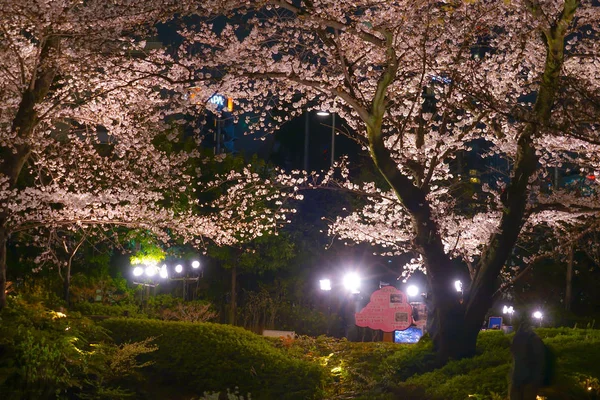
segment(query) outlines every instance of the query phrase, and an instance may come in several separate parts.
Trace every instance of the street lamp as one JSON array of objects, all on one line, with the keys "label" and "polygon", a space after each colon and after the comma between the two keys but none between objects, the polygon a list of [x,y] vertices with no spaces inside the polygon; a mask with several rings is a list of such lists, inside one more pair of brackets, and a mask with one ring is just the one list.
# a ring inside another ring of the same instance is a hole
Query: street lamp
[{"label": "street lamp", "polygon": [[319,281],[320,285],[320,289],[323,291],[329,291],[332,289],[331,285],[331,281],[328,279],[322,279]]},{"label": "street lamp", "polygon": [[511,325],[512,323],[512,315],[514,312],[514,308],[511,306],[505,306],[507,305],[503,306],[503,314],[508,314],[509,322]]},{"label": "street lamp", "polygon": [[164,263],[160,270],[159,274],[162,279],[167,279],[168,277],[167,265],[165,264]]},{"label": "street lamp", "polygon": [[542,312],[538,310],[533,313],[533,317],[539,320],[539,326],[541,326],[543,317],[543,313]]},{"label": "street lamp", "polygon": [[154,276],[156,274],[157,270],[157,266],[155,265],[148,265],[147,267],[146,265],[145,272],[146,276],[150,277],[150,278]]},{"label": "street lamp", "polygon": [[187,285],[188,282],[191,281],[199,282],[199,278],[203,277],[203,271],[199,268],[201,268],[201,263],[197,260],[193,260],[190,264],[193,271],[200,270],[196,276],[189,277],[189,267],[184,270],[184,266],[181,264],[177,264],[174,268],[175,272],[180,276],[173,278],[169,280],[182,281],[182,297],[184,301],[186,299]]},{"label": "street lamp", "polygon": [[360,293],[359,287],[360,289],[361,279],[360,277],[357,273],[353,272],[349,272],[351,273],[347,273],[343,278],[343,282],[342,280],[344,286],[350,293],[355,294]]},{"label": "street lamp", "polygon": [[133,271],[133,275],[136,277],[137,277],[141,276],[144,272],[144,269],[140,266],[136,266]]},{"label": "street lamp", "polygon": [[410,297],[414,297],[418,295],[419,294],[419,290],[417,286],[413,285],[411,285],[407,287],[407,295]]},{"label": "street lamp", "polygon": [[[330,163],[332,168],[333,168],[335,155],[335,112],[331,112],[332,119],[332,123],[331,140],[331,146]],[[327,116],[331,113],[326,111],[319,111],[316,115],[323,116]]]},{"label": "street lamp", "polygon": [[462,292],[462,282],[460,280],[456,280],[454,283],[454,286],[457,292]]}]

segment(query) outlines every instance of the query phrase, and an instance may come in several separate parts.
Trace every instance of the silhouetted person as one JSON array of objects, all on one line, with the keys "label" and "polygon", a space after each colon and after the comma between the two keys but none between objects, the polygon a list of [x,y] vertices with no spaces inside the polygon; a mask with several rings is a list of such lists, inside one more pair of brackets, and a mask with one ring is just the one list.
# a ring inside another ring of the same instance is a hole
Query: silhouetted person
[{"label": "silhouetted person", "polygon": [[511,351],[513,358],[513,362],[511,374],[510,400],[535,400],[536,398],[538,389],[543,386],[544,380],[546,360],[546,348],[540,337],[532,331],[528,321],[522,320],[511,344]]}]

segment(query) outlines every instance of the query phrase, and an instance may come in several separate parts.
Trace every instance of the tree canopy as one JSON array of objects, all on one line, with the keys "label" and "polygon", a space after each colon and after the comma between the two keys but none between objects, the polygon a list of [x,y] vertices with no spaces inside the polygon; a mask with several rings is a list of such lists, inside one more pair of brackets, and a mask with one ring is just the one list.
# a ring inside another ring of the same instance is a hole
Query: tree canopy
[{"label": "tree canopy", "polygon": [[[350,125],[388,184],[389,190],[373,184],[356,185],[348,179],[342,183],[347,188],[368,194],[368,204],[337,220],[330,231],[346,239],[379,243],[392,253],[417,252],[417,261],[427,272],[439,325],[435,341],[442,359],[473,354],[477,333],[499,285],[499,277],[524,227],[568,221],[597,213],[597,194],[583,198],[556,191],[539,191],[539,181],[551,168],[568,162],[590,171],[598,170],[600,107],[598,32],[600,9],[593,1],[561,0],[468,1],[300,1],[273,0],[269,1],[204,1],[206,12],[228,16],[230,22],[221,29],[207,24],[181,30],[184,52],[200,48],[210,79],[204,84],[239,100],[241,110],[261,110],[260,129],[273,128],[308,109],[325,109],[336,112]],[[484,183],[482,192],[465,200],[453,187],[459,177],[452,167],[453,158],[479,143],[485,143],[485,156],[497,156],[510,163],[507,179]],[[465,272],[472,279],[458,296],[452,285],[455,275]],[[464,202],[478,205],[465,214]]]}]

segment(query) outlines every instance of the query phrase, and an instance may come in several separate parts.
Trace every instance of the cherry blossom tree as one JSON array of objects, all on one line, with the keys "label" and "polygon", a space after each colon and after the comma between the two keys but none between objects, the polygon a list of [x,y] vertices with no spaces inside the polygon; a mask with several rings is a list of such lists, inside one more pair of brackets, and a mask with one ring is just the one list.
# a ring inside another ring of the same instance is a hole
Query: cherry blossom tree
[{"label": "cherry blossom tree", "polygon": [[[144,39],[151,36],[155,25],[179,15],[200,12],[192,1],[140,1],[13,0],[0,2],[0,228],[0,309],[6,304],[6,243],[14,232],[40,228],[110,226],[146,229],[167,243],[173,234],[196,243],[205,237],[223,244],[234,243],[236,231],[251,236],[273,228],[285,220],[286,208],[274,203],[288,196],[265,199],[269,193],[263,181],[248,171],[233,172],[209,184],[199,182],[203,159],[197,147],[169,150],[164,141],[176,145],[185,134],[180,128],[185,122],[176,116],[200,114],[212,94],[202,88],[204,74],[165,49],[148,47]],[[197,193],[218,186],[224,180],[230,182],[227,191],[210,206],[210,212],[202,212]],[[250,217],[248,213],[254,198],[273,205],[273,211]],[[192,84],[205,101],[190,103],[187,95]],[[255,196],[238,201],[250,184]],[[226,218],[219,217],[218,212],[227,212]],[[297,195],[290,189],[290,197]]]},{"label": "cherry blossom tree", "polygon": [[[214,87],[239,100],[241,111],[253,109],[260,115],[260,129],[272,128],[310,109],[326,109],[338,113],[353,129],[358,140],[369,154],[388,185],[342,183],[346,189],[369,193],[367,205],[336,221],[330,232],[347,240],[371,242],[385,247],[392,255],[412,251],[418,255],[410,267],[422,266],[427,272],[438,328],[433,339],[441,361],[473,355],[478,333],[500,283],[500,276],[524,227],[576,220],[596,213],[598,197],[574,198],[560,192],[540,193],[537,182],[551,167],[570,162],[594,170],[598,170],[600,106],[600,55],[597,42],[600,9],[590,0],[426,1],[310,0],[203,1],[205,11],[229,17],[225,28],[208,25],[181,28],[185,42],[180,52],[192,54],[193,49],[202,48],[205,64],[213,70]],[[484,185],[483,191],[466,200],[476,212],[466,213],[452,185],[457,179],[451,165],[458,153],[468,151],[475,141],[485,141],[489,156],[498,155],[510,163],[510,175],[505,181]],[[462,296],[452,285],[457,276],[467,276],[471,282],[464,282]]]}]

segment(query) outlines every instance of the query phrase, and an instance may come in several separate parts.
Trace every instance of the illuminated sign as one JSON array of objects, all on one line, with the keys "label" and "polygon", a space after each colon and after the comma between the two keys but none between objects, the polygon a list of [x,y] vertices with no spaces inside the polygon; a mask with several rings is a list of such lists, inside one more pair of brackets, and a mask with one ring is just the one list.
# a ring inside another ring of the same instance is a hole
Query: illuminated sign
[{"label": "illuminated sign", "polygon": [[209,98],[208,102],[215,105],[219,107],[223,107],[225,104],[225,97],[221,95],[217,94],[216,94]]},{"label": "illuminated sign", "polygon": [[231,98],[226,98],[225,96],[218,94],[216,94],[209,98],[208,102],[212,104],[216,105],[219,110],[226,106],[228,112],[234,111],[233,110],[233,99]]}]

